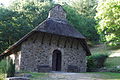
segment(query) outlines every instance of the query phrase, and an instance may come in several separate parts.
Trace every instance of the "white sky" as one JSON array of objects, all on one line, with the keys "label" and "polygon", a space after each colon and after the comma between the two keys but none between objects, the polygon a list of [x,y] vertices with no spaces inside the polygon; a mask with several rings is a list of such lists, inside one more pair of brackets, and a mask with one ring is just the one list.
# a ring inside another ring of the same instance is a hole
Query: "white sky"
[{"label": "white sky", "polygon": [[3,5],[8,6],[10,4],[11,4],[12,1],[15,1],[13,0],[0,0],[0,5],[2,2]]},{"label": "white sky", "polygon": [[[8,6],[10,5],[12,1],[16,1],[14,0],[0,0],[0,5],[2,2],[3,5]],[[56,1],[60,1],[58,0],[53,0]]]}]

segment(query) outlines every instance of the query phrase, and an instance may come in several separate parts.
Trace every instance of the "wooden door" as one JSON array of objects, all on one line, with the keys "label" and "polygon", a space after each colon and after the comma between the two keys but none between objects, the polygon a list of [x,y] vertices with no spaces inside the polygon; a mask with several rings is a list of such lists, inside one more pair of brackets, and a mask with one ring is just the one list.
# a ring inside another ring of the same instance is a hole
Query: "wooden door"
[{"label": "wooden door", "polygon": [[61,62],[62,58],[61,53],[59,50],[55,50],[53,51],[52,62],[52,70],[55,71],[61,71]]}]

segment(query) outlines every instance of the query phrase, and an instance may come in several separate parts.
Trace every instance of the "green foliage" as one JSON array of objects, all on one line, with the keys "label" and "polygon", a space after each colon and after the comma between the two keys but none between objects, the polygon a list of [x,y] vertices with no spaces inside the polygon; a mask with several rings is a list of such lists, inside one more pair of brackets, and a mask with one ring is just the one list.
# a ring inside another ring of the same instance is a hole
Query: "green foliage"
[{"label": "green foliage", "polygon": [[95,28],[96,24],[96,20],[94,18],[96,11],[97,1],[95,0],[61,0],[57,2],[63,4],[64,4],[64,9],[66,10],[67,14],[67,18],[70,24],[71,24],[80,32],[90,41],[94,42],[98,42],[99,40],[99,36],[96,29]]},{"label": "green foliage", "polygon": [[72,7],[80,14],[91,17],[94,17],[96,12],[97,1],[95,0],[67,0],[69,1],[66,0],[66,3]]},{"label": "green foliage", "polygon": [[10,10],[2,8],[0,8],[0,45],[1,43],[0,48],[1,52],[2,51],[8,47],[8,46],[12,44],[26,33],[31,30],[29,26],[27,25],[29,25],[27,21],[25,20],[24,19],[21,13],[19,13],[15,11]]},{"label": "green foliage", "polygon": [[7,77],[13,77],[15,72],[15,64],[13,64],[13,62],[10,58],[10,60],[3,59],[5,60],[0,61],[0,76],[4,76],[2,77],[5,78],[7,74]]},{"label": "green foliage", "polygon": [[78,13],[74,8],[68,5],[65,5],[64,8],[66,10],[67,14],[67,18],[70,24],[73,24],[71,25],[75,26],[75,28],[85,36],[88,40],[93,41],[98,41],[99,39],[99,35],[98,35],[96,30],[95,27],[96,24],[94,19],[90,17],[87,17],[83,15]]},{"label": "green foliage", "polygon": [[108,68],[108,71],[116,73],[120,73],[120,68],[115,68],[117,67],[113,68]]},{"label": "green foliage", "polygon": [[0,60],[0,80],[5,80],[6,76],[7,69],[6,65],[7,67],[7,61],[6,60],[2,60],[1,62]]},{"label": "green foliage", "polygon": [[0,80],[5,80],[4,74],[0,73]]},{"label": "green foliage", "polygon": [[107,0],[103,1],[99,0],[99,3],[97,9],[96,19],[99,20],[97,27],[98,31],[101,36],[102,41],[104,41],[108,43],[110,45],[120,45],[119,41],[120,43],[120,0]]},{"label": "green foliage", "polygon": [[8,66],[7,73],[7,77],[14,77],[15,71],[15,63],[14,65],[12,58],[11,60],[7,62],[9,63]]},{"label": "green foliage", "polygon": [[0,7],[0,45],[1,43],[0,48],[0,53],[4,51],[4,50],[8,48],[8,46],[12,45],[14,43],[30,31],[40,23],[47,18],[48,12],[50,8],[51,8],[53,4],[52,3],[44,2],[45,3],[41,2],[27,1],[21,2],[17,1],[13,3],[9,8],[9,9],[2,7]]},{"label": "green foliage", "polygon": [[100,68],[104,66],[104,63],[108,56],[107,54],[94,54],[94,55],[87,57],[87,62],[88,60],[87,65],[87,71],[92,71],[93,69]]},{"label": "green foliage", "polygon": [[111,57],[107,58],[105,63],[105,67],[110,68],[114,68],[118,66],[120,66],[120,62],[119,64],[120,60],[119,62],[120,58],[120,57]]},{"label": "green foliage", "polygon": [[2,60],[1,62],[0,60],[0,73],[5,74],[6,74],[7,70],[7,61],[6,60]]}]

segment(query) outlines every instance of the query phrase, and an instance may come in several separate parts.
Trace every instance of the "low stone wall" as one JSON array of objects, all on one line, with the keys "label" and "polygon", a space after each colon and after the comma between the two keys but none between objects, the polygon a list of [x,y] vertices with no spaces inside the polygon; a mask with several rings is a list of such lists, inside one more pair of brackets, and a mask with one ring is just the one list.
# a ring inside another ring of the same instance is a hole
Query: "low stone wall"
[{"label": "low stone wall", "polygon": [[8,77],[10,78],[6,78],[6,80],[31,80],[29,78],[23,77]]}]

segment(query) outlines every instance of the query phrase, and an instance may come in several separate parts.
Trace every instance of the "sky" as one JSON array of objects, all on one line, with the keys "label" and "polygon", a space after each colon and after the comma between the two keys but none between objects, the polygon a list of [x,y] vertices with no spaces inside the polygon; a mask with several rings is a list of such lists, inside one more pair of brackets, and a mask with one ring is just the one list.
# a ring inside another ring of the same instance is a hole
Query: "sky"
[{"label": "sky", "polygon": [[[14,0],[0,0],[0,5],[2,2],[3,5],[8,6],[10,5],[12,1],[16,1]],[[53,1],[57,1],[59,0],[55,0]]]},{"label": "sky", "polygon": [[8,6],[10,4],[11,4],[12,1],[15,1],[13,0],[0,0],[0,5],[2,2],[3,5]]}]

